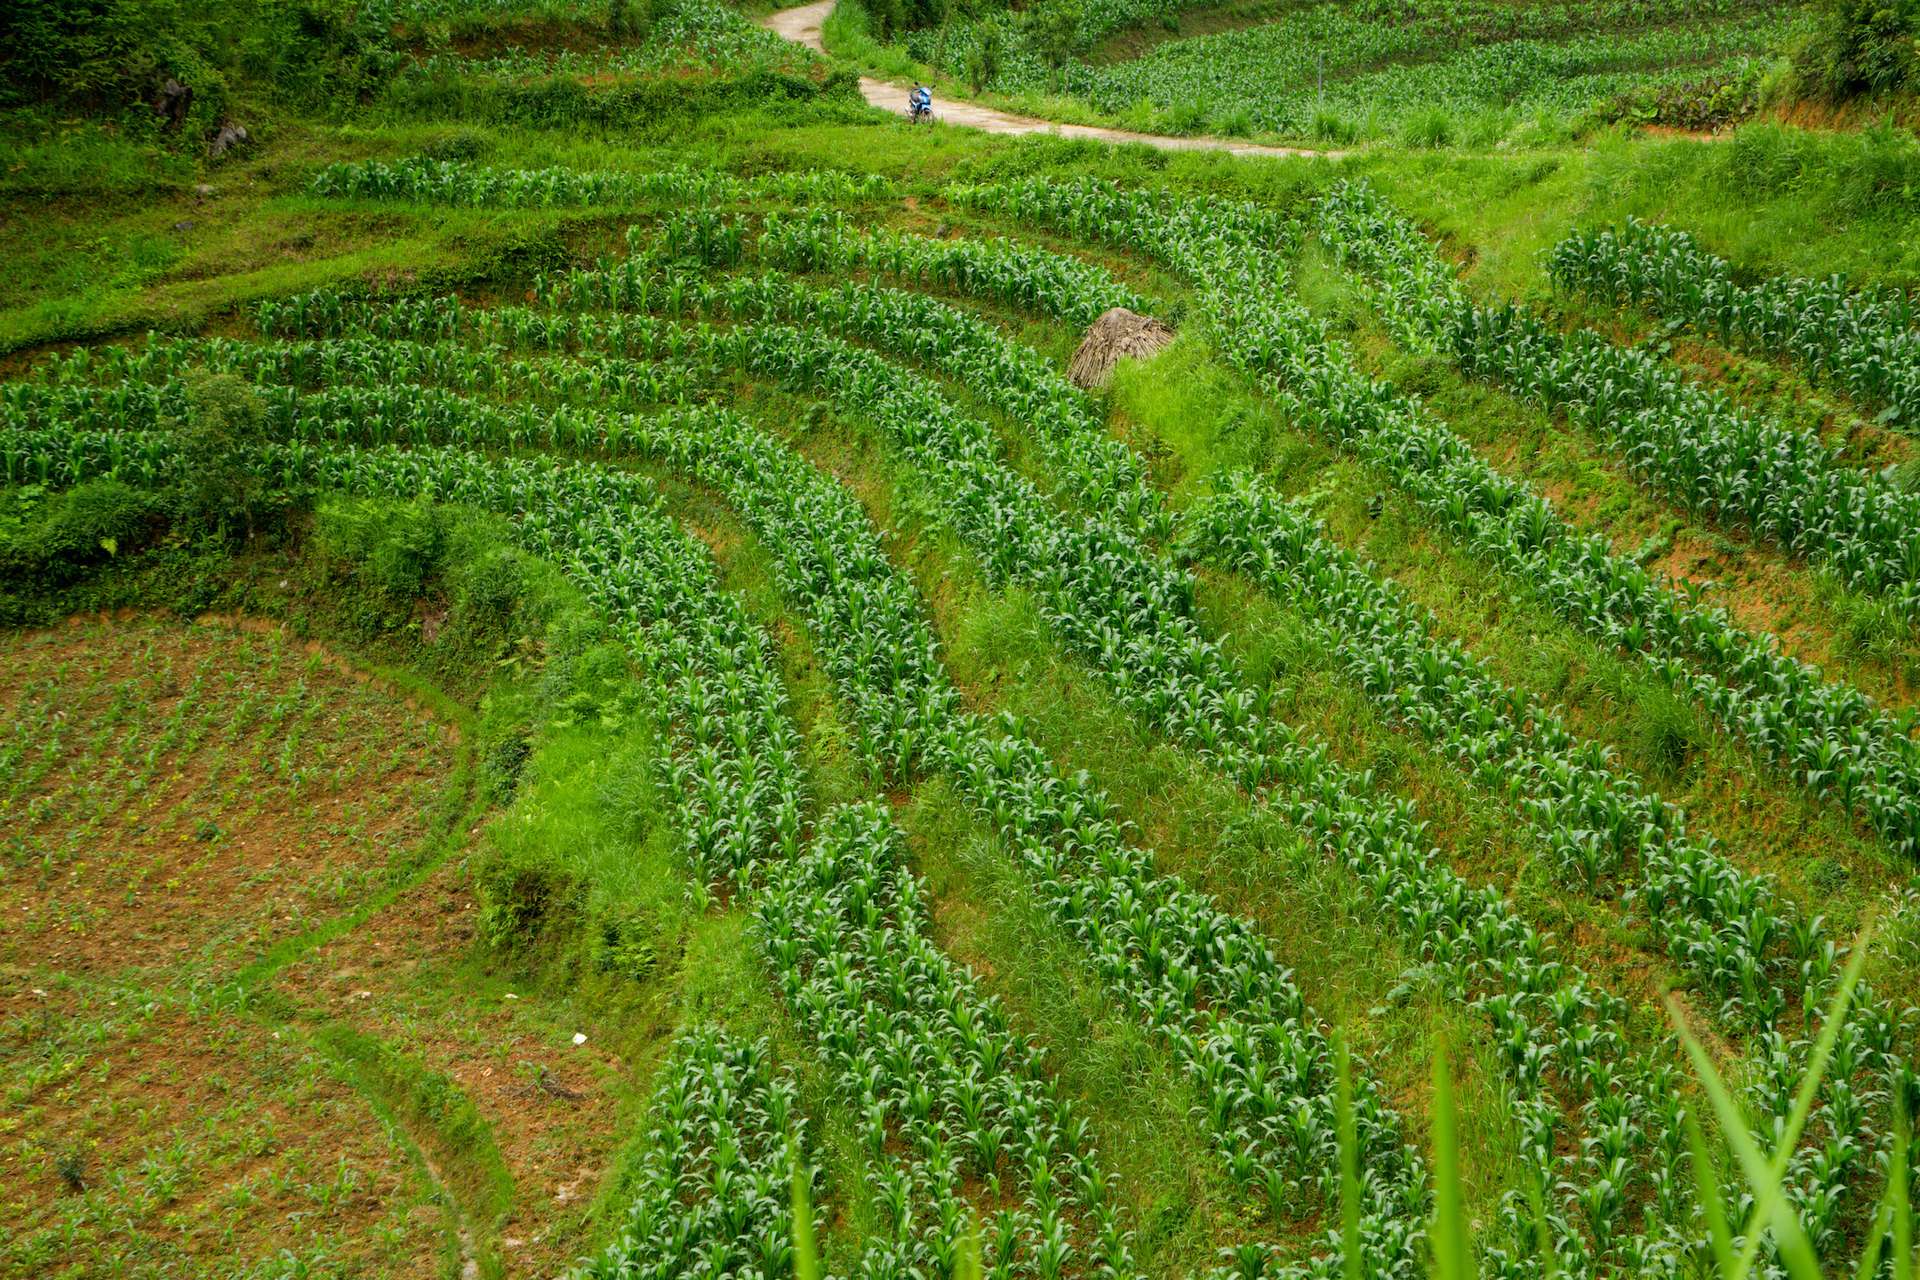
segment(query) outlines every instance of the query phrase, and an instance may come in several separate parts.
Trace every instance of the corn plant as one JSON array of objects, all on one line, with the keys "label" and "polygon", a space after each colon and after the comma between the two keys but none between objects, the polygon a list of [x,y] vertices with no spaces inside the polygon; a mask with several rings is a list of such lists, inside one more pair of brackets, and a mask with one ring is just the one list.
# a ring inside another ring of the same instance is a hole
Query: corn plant
[{"label": "corn plant", "polygon": [[1841,388],[1864,404],[1879,408],[1879,420],[1911,430],[1920,424],[1920,327],[1915,298],[1905,292],[1855,290],[1842,274],[1816,279],[1775,276],[1742,285],[1729,262],[1702,249],[1688,232],[1629,219],[1621,227],[1573,232],[1550,251],[1545,262],[1549,277],[1563,290],[1585,293],[1606,303],[1631,305],[1693,327],[1723,345],[1785,356],[1803,367],[1813,379]]},{"label": "corn plant", "polygon": [[[1817,438],[1730,408],[1723,397],[1694,388],[1647,356],[1614,347],[1594,333],[1567,342],[1515,308],[1473,308],[1416,230],[1365,188],[1347,185],[1320,206],[1322,231],[1341,253],[1362,262],[1394,299],[1416,299],[1397,324],[1426,330],[1425,340],[1451,352],[1467,371],[1497,376],[1556,405],[1632,452],[1634,466],[1706,508],[1731,513],[1780,539],[1790,550],[1819,558],[1844,581],[1880,592],[1897,605],[1920,607],[1920,498],[1840,465]],[[1687,609],[1670,588],[1610,556],[1597,541],[1576,539],[1541,501],[1482,467],[1487,501],[1545,559],[1555,543],[1586,544],[1579,557],[1616,580],[1610,609],[1596,582],[1573,619],[1599,623],[1608,638],[1655,658],[1654,668],[1793,769],[1800,782],[1864,814],[1896,850],[1920,854],[1920,751],[1907,724],[1883,714],[1863,695],[1739,630],[1719,610]],[[1678,668],[1680,660],[1709,668],[1713,676]],[[1638,599],[1625,609],[1621,584]]]},{"label": "corn plant", "polygon": [[859,177],[831,170],[779,173],[748,181],[714,171],[675,169],[641,172],[578,170],[564,167],[535,170],[497,170],[465,162],[414,157],[391,163],[376,161],[336,163],[317,172],[309,188],[312,194],[325,198],[375,200],[464,207],[535,208],[582,206],[628,207],[661,203],[703,205],[718,201],[781,199],[800,202],[847,201],[884,197],[892,192],[889,182],[874,175]]},{"label": "corn plant", "polygon": [[745,1043],[716,1027],[698,1027],[681,1034],[660,1071],[661,1082],[650,1105],[645,1154],[636,1177],[633,1197],[612,1243],[569,1273],[569,1280],[713,1280],[750,1271],[768,1280],[793,1274],[795,1222],[789,1211],[790,1187],[816,1182],[818,1174],[803,1154],[795,1086],[788,1075],[773,1072],[766,1042]]}]

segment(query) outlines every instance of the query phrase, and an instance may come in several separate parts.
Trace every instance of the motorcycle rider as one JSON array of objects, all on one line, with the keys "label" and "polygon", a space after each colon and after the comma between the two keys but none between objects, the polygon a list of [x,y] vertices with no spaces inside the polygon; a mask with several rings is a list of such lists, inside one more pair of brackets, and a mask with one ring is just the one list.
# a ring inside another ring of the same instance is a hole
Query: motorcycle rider
[{"label": "motorcycle rider", "polygon": [[909,113],[911,118],[917,120],[923,117],[931,118],[932,108],[932,93],[930,87],[918,85],[910,92],[909,103]]}]

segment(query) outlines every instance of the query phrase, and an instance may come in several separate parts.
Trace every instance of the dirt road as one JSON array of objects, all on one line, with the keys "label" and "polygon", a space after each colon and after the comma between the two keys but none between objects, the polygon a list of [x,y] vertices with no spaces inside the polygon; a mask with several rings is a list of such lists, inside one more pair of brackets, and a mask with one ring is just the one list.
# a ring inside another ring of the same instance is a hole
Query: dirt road
[{"label": "dirt road", "polygon": [[[1118,143],[1139,143],[1169,151],[1208,150],[1243,156],[1337,156],[1343,153],[1263,145],[1211,137],[1176,137],[1089,126],[1056,123],[1007,113],[971,102],[942,97],[936,101],[937,121],[1005,135],[1044,133]],[[773,13],[762,19],[763,25],[786,39],[824,53],[821,30],[836,0],[817,0],[810,4]],[[903,114],[910,87],[862,76],[858,85],[869,104]]]}]

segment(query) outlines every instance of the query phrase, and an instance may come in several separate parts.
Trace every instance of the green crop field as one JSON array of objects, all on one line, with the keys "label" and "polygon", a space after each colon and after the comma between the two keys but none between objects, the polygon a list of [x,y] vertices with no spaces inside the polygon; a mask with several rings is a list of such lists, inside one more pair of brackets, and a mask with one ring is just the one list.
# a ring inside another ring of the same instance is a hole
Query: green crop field
[{"label": "green crop field", "polygon": [[[854,0],[784,14],[712,0],[26,1],[0,24],[0,617],[0,1275],[818,1280],[1912,1278],[1920,1069],[1920,172],[1920,3],[1634,0],[1038,0],[1022,7]],[[934,86],[933,125],[907,120],[908,80]]]}]

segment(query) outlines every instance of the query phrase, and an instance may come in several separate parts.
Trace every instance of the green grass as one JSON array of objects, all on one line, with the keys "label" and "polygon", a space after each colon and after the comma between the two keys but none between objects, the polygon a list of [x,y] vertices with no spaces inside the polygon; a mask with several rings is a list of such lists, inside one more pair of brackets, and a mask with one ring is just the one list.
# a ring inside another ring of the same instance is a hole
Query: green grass
[{"label": "green grass", "polygon": [[[321,286],[520,293],[531,269],[587,259],[620,244],[621,210],[475,211],[317,201],[303,194],[310,171],[331,160],[456,152],[499,167],[859,167],[891,176],[917,203],[882,215],[926,233],[993,233],[994,217],[945,209],[936,196],[946,180],[1085,175],[1296,206],[1340,175],[1363,175],[1442,237],[1477,295],[1544,299],[1537,257],[1572,225],[1635,215],[1683,225],[1744,268],[1920,281],[1920,151],[1909,136],[1747,128],[1727,142],[1656,141],[1609,132],[1576,146],[1549,124],[1435,111],[1415,117],[1401,136],[1336,163],[1289,163],[910,128],[849,106],[720,108],[661,120],[556,128],[430,117],[447,101],[322,118],[270,112],[255,150],[224,166],[86,127],[23,144],[0,178],[0,349],[14,365],[49,344],[144,328],[229,330],[249,300]],[[397,876],[354,882],[354,902],[256,950],[237,976],[276,1027],[318,1014],[273,996],[273,984],[403,899],[436,865],[480,892],[483,937],[447,969],[424,1025],[445,1032],[468,1008],[498,1008],[509,986],[550,1029],[585,1021],[621,1055],[616,1142],[568,1237],[589,1246],[620,1220],[656,1057],[679,1023],[705,1017],[774,1042],[774,1058],[796,1068],[830,1203],[823,1254],[843,1258],[878,1226],[865,1199],[866,1158],[804,1036],[774,998],[749,921],[737,908],[698,909],[649,773],[659,746],[638,733],[633,697],[601,688],[573,712],[528,685],[510,638],[474,631],[455,653],[427,653],[405,610],[353,575],[315,585],[255,549],[155,550],[147,596],[113,562],[66,600],[91,606],[146,598],[305,613],[315,635],[333,635],[468,735],[458,792]],[[1502,1070],[1481,1024],[1446,1003],[1337,865],[1194,758],[1149,736],[1052,644],[1030,598],[987,587],[967,553],[930,526],[925,487],[873,433],[764,388],[740,387],[740,403],[855,491],[926,599],[949,666],[972,707],[1013,710],[1064,769],[1089,769],[1161,863],[1260,924],[1319,1012],[1343,1030],[1435,1159],[1440,1256],[1453,1260],[1516,1176]],[[1259,470],[1325,517],[1334,540],[1369,557],[1511,682],[1552,702],[1795,900],[1848,934],[1897,897],[1907,875],[1848,824],[1767,776],[1658,684],[1580,637],[1355,465],[1300,431],[1225,369],[1183,310],[1185,289],[1145,263],[1093,249],[1136,285],[1165,296],[1183,336],[1154,363],[1124,368],[1103,403],[1178,507],[1239,467]],[[1150,1268],[1184,1274],[1265,1229],[1265,1210],[1227,1182],[1180,1070],[1134,1019],[1116,1010],[985,827],[936,781],[891,796],[933,904],[937,937],[1044,1047],[1060,1090],[1091,1123]],[[1650,998],[1664,975],[1635,972],[1659,947],[1609,908],[1569,894],[1540,866],[1509,813],[1371,710],[1306,625],[1231,574],[1202,577],[1201,616],[1254,683],[1278,685],[1282,710],[1434,819],[1437,839],[1465,873],[1510,886],[1522,915],[1574,940],[1576,959],[1640,997],[1630,1036],[1645,1045],[1667,1030]],[[1649,555],[1694,539],[1731,565],[1754,565],[1752,548],[1675,518],[1533,409],[1396,351],[1325,263],[1309,262],[1297,279],[1308,303],[1353,341],[1369,368],[1417,391],[1468,436]],[[481,1102],[457,1090],[419,1103],[441,1072],[427,1042],[327,1020],[315,1032],[453,1186],[469,1223],[493,1224],[516,1197],[551,1193],[514,1184],[501,1136],[473,1127]],[[655,468],[643,468],[716,551],[724,583],[775,636],[817,809],[871,791],[829,684],[761,546],[716,496]],[[1791,578],[1795,643],[1816,643],[1834,670],[1895,701],[1909,700],[1920,658],[1910,633],[1801,568],[1766,565]],[[1900,908],[1865,960],[1880,991],[1912,990],[1920,978],[1920,909]],[[904,79],[926,74],[841,7],[827,27],[835,51]],[[496,748],[519,733],[536,746],[487,827],[477,799]],[[1056,360],[1079,335],[977,307]],[[1810,415],[1799,388],[1746,369],[1740,392]],[[1045,481],[1045,465],[1016,423],[999,422],[1015,468]],[[1713,1131],[1702,1146],[1731,1175],[1766,1177]],[[214,598],[198,590],[212,566],[244,583]],[[49,728],[61,744],[133,722]],[[50,1059],[23,1063],[20,1088],[45,1080]],[[175,1177],[158,1149],[151,1181]]]}]

